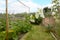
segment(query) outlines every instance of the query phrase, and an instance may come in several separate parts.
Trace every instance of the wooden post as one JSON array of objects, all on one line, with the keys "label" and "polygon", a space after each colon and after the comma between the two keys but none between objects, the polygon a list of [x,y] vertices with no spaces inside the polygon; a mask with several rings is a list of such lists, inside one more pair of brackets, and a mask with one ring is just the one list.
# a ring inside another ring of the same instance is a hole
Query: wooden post
[{"label": "wooden post", "polygon": [[8,18],[8,0],[6,0],[6,40],[8,40],[8,29],[9,25]]}]

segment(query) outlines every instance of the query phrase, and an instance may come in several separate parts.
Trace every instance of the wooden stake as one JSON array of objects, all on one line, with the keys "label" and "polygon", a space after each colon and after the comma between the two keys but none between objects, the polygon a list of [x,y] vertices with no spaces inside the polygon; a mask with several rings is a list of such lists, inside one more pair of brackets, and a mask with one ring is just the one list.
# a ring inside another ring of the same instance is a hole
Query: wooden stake
[{"label": "wooden stake", "polygon": [[6,40],[8,40],[8,29],[9,25],[8,18],[8,0],[6,0]]}]

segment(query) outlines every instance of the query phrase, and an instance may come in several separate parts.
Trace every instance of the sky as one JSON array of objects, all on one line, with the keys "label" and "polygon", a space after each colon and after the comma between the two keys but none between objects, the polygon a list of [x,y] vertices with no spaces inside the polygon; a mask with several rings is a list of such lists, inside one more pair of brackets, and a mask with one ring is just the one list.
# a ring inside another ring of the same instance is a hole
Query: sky
[{"label": "sky", "polygon": [[[35,12],[39,9],[37,8],[42,8],[46,6],[51,6],[51,0],[19,0],[22,2],[30,8],[30,12]],[[25,6],[18,2],[18,0],[8,0],[8,9],[9,13],[17,13],[24,12],[28,12],[29,9]],[[0,13],[3,12],[1,13],[5,12],[5,1],[7,0],[0,0]]]},{"label": "sky", "polygon": [[34,0],[32,1],[43,6],[46,5],[51,4],[51,0]]}]

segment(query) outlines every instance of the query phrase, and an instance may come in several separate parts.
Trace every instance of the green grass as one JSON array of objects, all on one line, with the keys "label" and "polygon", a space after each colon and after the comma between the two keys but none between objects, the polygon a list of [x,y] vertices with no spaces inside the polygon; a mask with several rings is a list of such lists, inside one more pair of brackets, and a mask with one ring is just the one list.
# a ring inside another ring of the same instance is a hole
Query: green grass
[{"label": "green grass", "polygon": [[56,24],[56,31],[59,37],[60,37],[60,22]]},{"label": "green grass", "polygon": [[25,35],[25,37],[21,39],[24,40],[54,40],[54,39],[51,35],[50,33],[45,32],[45,28],[41,26],[33,26],[32,30],[27,34],[29,35]]}]

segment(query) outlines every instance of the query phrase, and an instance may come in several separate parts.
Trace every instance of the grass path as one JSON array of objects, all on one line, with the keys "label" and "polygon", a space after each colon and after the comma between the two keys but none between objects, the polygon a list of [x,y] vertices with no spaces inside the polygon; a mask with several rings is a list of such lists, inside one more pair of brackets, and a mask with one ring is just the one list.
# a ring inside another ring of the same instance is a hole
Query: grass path
[{"label": "grass path", "polygon": [[54,39],[51,35],[50,33],[45,32],[45,28],[41,26],[33,26],[32,30],[25,35],[21,40],[54,40]]}]

